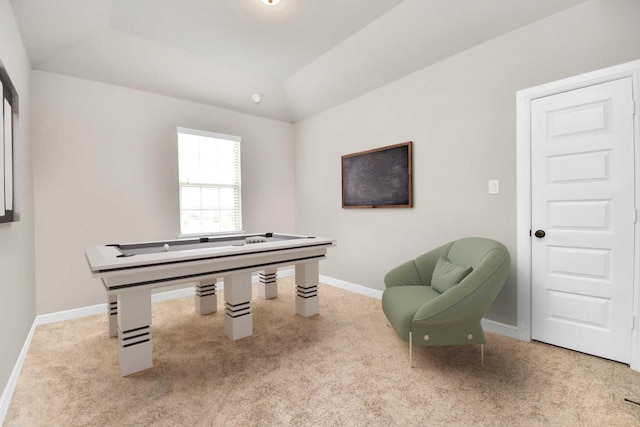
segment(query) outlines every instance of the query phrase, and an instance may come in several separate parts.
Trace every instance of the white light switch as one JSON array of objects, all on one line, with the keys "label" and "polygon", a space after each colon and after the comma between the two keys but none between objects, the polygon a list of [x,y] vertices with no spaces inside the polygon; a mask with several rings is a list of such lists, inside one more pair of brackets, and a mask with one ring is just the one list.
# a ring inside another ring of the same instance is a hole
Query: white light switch
[{"label": "white light switch", "polygon": [[488,185],[488,190],[489,194],[499,194],[499,180],[489,180]]}]

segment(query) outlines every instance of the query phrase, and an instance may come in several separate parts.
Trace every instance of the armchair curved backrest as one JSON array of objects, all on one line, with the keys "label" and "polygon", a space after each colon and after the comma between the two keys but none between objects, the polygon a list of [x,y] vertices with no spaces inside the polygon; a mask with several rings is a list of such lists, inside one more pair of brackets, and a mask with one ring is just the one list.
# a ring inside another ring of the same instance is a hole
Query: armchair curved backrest
[{"label": "armchair curved backrest", "polygon": [[[409,341],[410,337],[413,344],[422,345],[442,345],[485,344],[485,338],[481,321],[503,286],[509,273],[510,265],[510,255],[505,246],[498,242],[486,238],[472,237],[451,242],[428,252],[391,270],[384,279],[386,287],[382,299],[382,308],[391,325],[402,340]],[[460,268],[472,267],[471,272],[459,282],[446,291],[441,292],[432,286],[432,278],[441,257]]]}]

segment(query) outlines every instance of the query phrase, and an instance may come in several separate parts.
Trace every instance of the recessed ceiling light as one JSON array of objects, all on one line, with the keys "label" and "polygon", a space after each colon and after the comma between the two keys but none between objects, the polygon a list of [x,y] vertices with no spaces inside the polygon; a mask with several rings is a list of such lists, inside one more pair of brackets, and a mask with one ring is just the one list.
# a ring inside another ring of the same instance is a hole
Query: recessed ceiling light
[{"label": "recessed ceiling light", "polygon": [[[261,101],[263,97],[264,96],[260,93],[254,93],[251,97],[251,99],[254,103],[259,104]],[[275,1],[277,0],[273,0]]]},{"label": "recessed ceiling light", "polygon": [[273,6],[277,5],[280,1],[281,0],[262,0],[263,3],[269,6]]}]

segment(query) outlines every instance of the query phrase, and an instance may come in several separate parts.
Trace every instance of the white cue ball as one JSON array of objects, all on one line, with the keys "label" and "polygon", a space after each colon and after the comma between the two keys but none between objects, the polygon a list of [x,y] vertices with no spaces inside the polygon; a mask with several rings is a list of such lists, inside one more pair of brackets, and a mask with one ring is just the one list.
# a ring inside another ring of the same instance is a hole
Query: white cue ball
[{"label": "white cue ball", "polygon": [[169,244],[164,244],[163,249],[164,247],[164,251],[169,251]]}]

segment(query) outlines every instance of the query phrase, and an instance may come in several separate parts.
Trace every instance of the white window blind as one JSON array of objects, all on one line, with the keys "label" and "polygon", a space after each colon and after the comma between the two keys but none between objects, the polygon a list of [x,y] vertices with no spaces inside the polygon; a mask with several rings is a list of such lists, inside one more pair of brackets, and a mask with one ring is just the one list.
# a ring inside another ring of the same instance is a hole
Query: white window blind
[{"label": "white window blind", "polygon": [[242,231],[240,137],[178,127],[179,182],[180,194],[180,226],[181,234],[192,234]]}]

